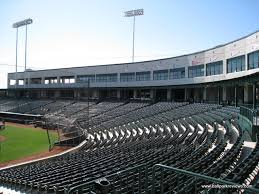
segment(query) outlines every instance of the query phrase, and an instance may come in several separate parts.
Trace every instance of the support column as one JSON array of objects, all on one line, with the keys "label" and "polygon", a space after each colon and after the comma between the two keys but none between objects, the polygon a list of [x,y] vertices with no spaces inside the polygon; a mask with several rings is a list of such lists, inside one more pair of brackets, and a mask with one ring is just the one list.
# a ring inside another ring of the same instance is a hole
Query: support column
[{"label": "support column", "polygon": [[256,109],[256,83],[253,83],[253,109]]},{"label": "support column", "polygon": [[117,90],[117,99],[121,99],[121,91],[119,90]]},{"label": "support column", "polygon": [[207,98],[207,88],[205,86],[203,89],[203,101],[206,102]]},{"label": "support column", "polygon": [[41,98],[46,98],[46,90],[42,89],[44,90],[41,90]]},{"label": "support column", "polygon": [[247,84],[245,84],[244,87],[244,104],[248,104],[249,102],[249,98],[248,93],[249,89]]},{"label": "support column", "polygon": [[223,86],[223,90],[222,97],[223,102],[226,102],[226,92],[227,94],[226,90],[226,86]]},{"label": "support column", "polygon": [[221,102],[220,97],[220,89],[221,89],[219,85],[218,88],[218,92],[217,90],[218,95],[217,93],[218,97],[218,104],[222,103]]},{"label": "support column", "polygon": [[[24,82],[25,87],[27,85],[28,86],[30,86],[31,82],[31,78],[26,78],[25,77]],[[18,85],[19,83],[19,78],[18,80]],[[27,83],[28,84],[26,84],[26,83]]]},{"label": "support column", "polygon": [[[93,98],[98,99],[99,99],[99,91],[96,89],[94,89],[93,94]],[[87,93],[87,95],[88,95],[88,94]]]},{"label": "support column", "polygon": [[167,101],[171,101],[172,97],[172,90],[171,89],[167,89]]},{"label": "support column", "polygon": [[156,97],[156,90],[155,89],[151,89],[150,92],[150,97],[151,99],[155,99]]},{"label": "support column", "polygon": [[78,92],[75,88],[74,93],[74,99],[77,99],[78,97]]},{"label": "support column", "polygon": [[55,91],[54,96],[55,98],[59,98],[60,96],[60,90],[55,90],[54,93]]},{"label": "support column", "polygon": [[41,80],[41,84],[45,84],[45,77],[42,77]]},{"label": "support column", "polygon": [[235,88],[235,105],[237,108],[238,103],[237,94],[237,87],[236,84],[234,90]]},{"label": "support column", "polygon": [[59,75],[57,78],[57,83],[61,83],[61,79]]},{"label": "support column", "polygon": [[77,95],[78,99],[81,99],[81,93],[79,88],[77,91]]},{"label": "support column", "polygon": [[138,90],[134,89],[133,94],[133,98],[136,99],[137,97],[137,91]]},{"label": "support column", "polygon": [[193,91],[193,101],[196,102],[198,101],[199,95],[199,90],[198,92],[199,89],[198,88],[194,88]]},{"label": "support column", "polygon": [[189,100],[188,99],[188,88],[185,88],[185,101]]}]

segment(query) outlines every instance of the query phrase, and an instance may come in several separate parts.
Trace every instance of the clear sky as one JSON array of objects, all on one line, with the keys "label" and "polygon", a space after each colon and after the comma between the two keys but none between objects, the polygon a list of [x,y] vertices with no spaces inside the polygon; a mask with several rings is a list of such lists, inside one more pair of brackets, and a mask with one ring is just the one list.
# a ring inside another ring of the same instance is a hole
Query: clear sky
[{"label": "clear sky", "polygon": [[[16,31],[12,27],[12,23],[28,18],[33,18],[33,24],[28,27],[28,51],[27,64],[29,69],[42,69],[102,64],[130,62],[132,53],[132,30],[133,18],[123,17],[123,12],[128,10],[142,8],[144,9],[144,16],[136,17],[135,52],[135,61],[141,61],[185,54],[205,49],[237,39],[259,29],[258,17],[259,1],[254,0],[135,0],[0,0],[0,88],[5,88],[7,72],[15,72],[15,39]],[[25,29],[19,29],[18,71],[24,71],[24,45]]]}]

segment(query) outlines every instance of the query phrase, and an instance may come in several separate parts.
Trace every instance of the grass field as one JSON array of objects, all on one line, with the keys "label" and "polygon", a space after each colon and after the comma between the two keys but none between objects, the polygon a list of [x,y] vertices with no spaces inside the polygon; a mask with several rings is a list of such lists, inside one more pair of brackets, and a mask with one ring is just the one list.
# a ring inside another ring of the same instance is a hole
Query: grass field
[{"label": "grass field", "polygon": [[[5,140],[0,143],[1,144],[0,157],[0,163],[3,162],[20,159],[30,155],[39,153],[45,151],[49,150],[49,145],[46,131],[44,130],[29,128],[24,128],[17,126],[13,126],[7,125],[5,130],[1,131],[0,130],[0,135],[5,137]],[[54,142],[54,140],[58,138],[57,133],[53,132],[50,133],[51,139],[51,141]]]}]

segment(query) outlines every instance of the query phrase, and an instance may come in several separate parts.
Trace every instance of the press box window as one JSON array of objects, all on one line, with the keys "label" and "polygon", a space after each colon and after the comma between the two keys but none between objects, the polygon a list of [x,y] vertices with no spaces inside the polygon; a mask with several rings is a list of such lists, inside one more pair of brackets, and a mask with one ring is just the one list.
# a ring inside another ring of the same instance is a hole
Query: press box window
[{"label": "press box window", "polygon": [[157,70],[159,71],[154,71],[153,74],[153,80],[168,80],[168,70]]},{"label": "press box window", "polygon": [[150,71],[145,71],[147,72],[137,72],[136,75],[136,81],[149,81],[150,79]]},{"label": "press box window", "polygon": [[227,59],[227,73],[229,73],[243,71],[245,70],[245,55],[244,55],[242,56],[241,56],[233,58]]},{"label": "press box window", "polygon": [[117,82],[117,74],[98,74],[100,75],[96,75],[96,82]]},{"label": "press box window", "polygon": [[95,82],[95,75],[80,75],[78,76],[77,77],[77,82],[80,83],[87,83],[89,79],[90,82]]},{"label": "press box window", "polygon": [[254,69],[259,67],[259,51],[254,51],[256,52],[249,53],[248,56],[248,69]]},{"label": "press box window", "polygon": [[120,82],[130,82],[135,81],[135,73],[131,72],[133,73],[121,73],[120,76]]},{"label": "press box window", "polygon": [[170,69],[169,79],[178,79],[185,78],[185,68],[183,67],[184,68],[180,68]]},{"label": "press box window", "polygon": [[204,76],[204,65],[198,65],[196,66],[192,66],[188,67],[188,77],[191,78]]},{"label": "press box window", "polygon": [[223,74],[223,61],[216,61],[218,62],[214,62],[206,64],[206,75],[208,76],[212,75],[216,75]]}]

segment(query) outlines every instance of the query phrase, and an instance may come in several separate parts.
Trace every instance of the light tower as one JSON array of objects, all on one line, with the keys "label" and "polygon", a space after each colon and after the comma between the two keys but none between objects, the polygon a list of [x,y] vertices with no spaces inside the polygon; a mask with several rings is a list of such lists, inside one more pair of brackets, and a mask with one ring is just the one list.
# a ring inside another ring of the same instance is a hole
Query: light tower
[{"label": "light tower", "polygon": [[132,56],[132,62],[134,62],[134,55],[135,39],[135,16],[145,15],[144,14],[144,10],[142,9],[138,9],[136,10],[132,10],[124,12],[125,14],[124,18],[125,17],[133,17],[133,41]]},{"label": "light tower", "polygon": [[12,25],[13,28],[16,28],[16,63],[15,84],[16,87],[17,83],[17,72],[18,60],[17,56],[18,52],[18,29],[23,26],[25,26],[26,27],[25,38],[25,70],[26,72],[27,65],[27,26],[33,23],[33,20],[31,18],[27,18],[29,19],[26,19],[22,21],[17,22]]}]

